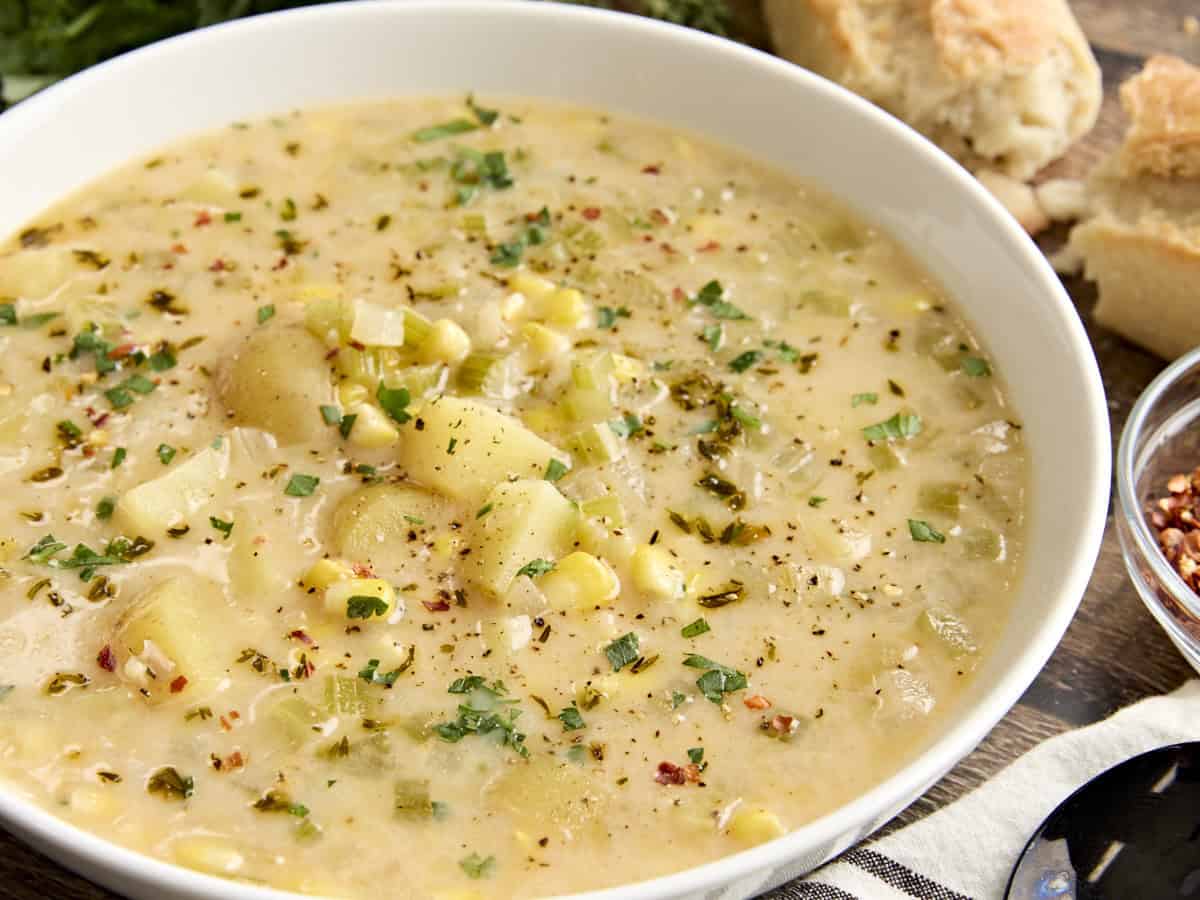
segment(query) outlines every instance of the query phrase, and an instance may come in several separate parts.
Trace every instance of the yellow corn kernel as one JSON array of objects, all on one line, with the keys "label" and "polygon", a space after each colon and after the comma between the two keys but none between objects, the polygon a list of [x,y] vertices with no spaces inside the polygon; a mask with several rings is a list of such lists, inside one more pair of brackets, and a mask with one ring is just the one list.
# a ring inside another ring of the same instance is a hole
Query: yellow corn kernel
[{"label": "yellow corn kernel", "polygon": [[645,374],[646,368],[644,363],[631,357],[614,353],[612,357],[613,368],[612,373],[617,380],[623,382],[629,382]]},{"label": "yellow corn kernel", "polygon": [[439,362],[456,365],[468,356],[471,350],[471,339],[465,330],[455,322],[449,319],[440,319],[432,323],[431,330],[419,350],[420,362],[435,363]]},{"label": "yellow corn kernel", "polygon": [[727,834],[740,842],[750,845],[760,844],[784,835],[787,830],[777,815],[770,810],[760,807],[753,807],[737,811],[730,820],[726,830]]},{"label": "yellow corn kernel", "polygon": [[339,401],[343,408],[348,409],[367,402],[370,396],[369,390],[363,385],[349,382],[345,382],[338,387],[338,395]]},{"label": "yellow corn kernel", "polygon": [[347,415],[355,415],[356,417],[348,437],[351,444],[368,449],[376,449],[394,445],[399,439],[399,432],[386,415],[378,408],[366,402],[347,408]]},{"label": "yellow corn kernel", "polygon": [[582,324],[589,311],[589,305],[580,291],[570,288],[562,288],[545,300],[543,318],[552,323],[568,327],[577,327]]},{"label": "yellow corn kernel", "polygon": [[309,282],[300,285],[296,290],[296,297],[303,302],[338,300],[342,295],[342,289],[338,284],[325,282]]},{"label": "yellow corn kernel", "polygon": [[508,286],[514,292],[522,294],[528,299],[536,302],[544,299],[556,292],[558,288],[553,282],[539,276],[528,273],[518,273],[509,279]]},{"label": "yellow corn kernel", "polygon": [[684,592],[684,578],[683,574],[668,551],[659,546],[641,545],[634,551],[631,562],[631,571],[634,587],[640,592],[655,600],[670,600],[679,598]]},{"label": "yellow corn kernel", "polygon": [[540,361],[547,362],[561,357],[571,350],[571,340],[566,336],[541,324],[531,322],[524,325],[520,331],[529,348]]},{"label": "yellow corn kernel", "polygon": [[318,561],[305,573],[300,582],[302,587],[309,590],[324,590],[336,583],[354,577],[354,570],[350,564],[342,560],[325,558]]},{"label": "yellow corn kernel", "polygon": [[331,584],[325,591],[324,609],[332,615],[347,617],[349,613],[349,601],[353,598],[363,597],[383,601],[387,608],[382,614],[377,614],[372,610],[368,616],[361,616],[366,621],[385,621],[395,607],[396,598],[394,588],[384,579],[352,578]]},{"label": "yellow corn kernel", "polygon": [[603,561],[586,552],[576,551],[559,560],[554,570],[537,580],[538,586],[552,607],[562,610],[572,608],[587,609],[610,602],[618,595],[620,588],[619,578]]},{"label": "yellow corn kernel", "polygon": [[174,842],[172,849],[174,858],[180,865],[210,874],[227,876],[240,872],[245,862],[245,858],[232,841],[222,837],[203,835],[194,835],[180,838]]}]

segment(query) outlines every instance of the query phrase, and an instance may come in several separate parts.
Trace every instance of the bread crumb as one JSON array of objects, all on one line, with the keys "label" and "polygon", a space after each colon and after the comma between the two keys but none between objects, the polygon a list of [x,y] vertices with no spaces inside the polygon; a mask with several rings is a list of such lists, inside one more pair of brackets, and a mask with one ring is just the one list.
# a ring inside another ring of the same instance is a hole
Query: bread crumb
[{"label": "bread crumb", "polygon": [[1089,210],[1089,203],[1085,182],[1075,179],[1051,179],[1037,186],[1034,190],[1039,207],[1052,222],[1065,222],[1078,220],[1086,216]]},{"label": "bread crumb", "polygon": [[1027,233],[1034,235],[1048,227],[1050,220],[1040,206],[1033,188],[1017,179],[992,171],[981,171],[976,176],[981,184],[1010,212]]}]

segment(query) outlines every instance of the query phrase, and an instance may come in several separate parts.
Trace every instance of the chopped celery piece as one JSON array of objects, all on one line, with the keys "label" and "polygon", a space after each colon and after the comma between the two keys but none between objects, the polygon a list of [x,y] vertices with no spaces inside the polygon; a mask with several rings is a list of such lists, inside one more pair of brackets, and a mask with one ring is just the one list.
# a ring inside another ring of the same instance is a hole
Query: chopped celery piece
[{"label": "chopped celery piece", "polygon": [[429,319],[409,308],[405,308],[403,312],[404,316],[404,346],[411,348],[418,348],[427,340],[432,329],[432,324]]},{"label": "chopped celery piece", "polygon": [[891,443],[874,443],[868,449],[868,457],[872,466],[879,471],[890,471],[906,465],[907,461],[903,450]]},{"label": "chopped celery piece", "polygon": [[574,255],[585,257],[595,253],[604,248],[606,242],[603,236],[594,229],[576,221],[564,227],[561,233],[563,245]]},{"label": "chopped celery piece", "polygon": [[507,358],[506,354],[487,351],[477,351],[468,355],[459,368],[456,381],[459,388],[466,392],[476,394],[486,394],[487,387],[494,384],[498,378],[503,378],[499,371]]},{"label": "chopped celery piece", "polygon": [[605,465],[623,456],[623,446],[611,428],[605,423],[599,423],[572,435],[566,440],[567,448],[577,465],[581,467]]},{"label": "chopped celery piece", "polygon": [[800,306],[805,309],[809,309],[824,315],[845,318],[850,317],[852,310],[852,301],[847,295],[820,290],[811,290],[805,292],[800,299]]},{"label": "chopped celery piece", "polygon": [[610,494],[581,502],[581,511],[586,518],[603,520],[609,528],[623,528],[626,522],[625,511],[618,497]]},{"label": "chopped celery piece", "polygon": [[364,385],[370,388],[376,387],[380,381],[386,380],[400,368],[399,356],[395,348],[369,348],[362,350],[344,346],[339,351],[336,358],[336,366],[339,373],[352,382]]},{"label": "chopped celery piece", "polygon": [[409,391],[410,398],[416,400],[427,399],[444,393],[449,379],[449,367],[441,364],[406,366],[397,370],[394,374],[384,379],[386,388],[393,389],[403,388]]},{"label": "chopped celery piece", "polygon": [[406,819],[420,819],[433,817],[434,811],[434,806],[431,799],[428,780],[403,778],[397,781],[394,786],[394,808],[397,816]]},{"label": "chopped celery piece", "polygon": [[357,678],[341,676],[329,676],[325,683],[324,704],[321,711],[330,716],[362,716],[368,712],[368,698],[365,691],[366,683]]},{"label": "chopped celery piece", "polygon": [[955,482],[936,482],[923,485],[919,488],[918,499],[918,507],[921,511],[937,514],[953,519],[957,519],[961,509],[961,498],[962,486]]},{"label": "chopped celery piece", "polygon": [[924,611],[920,619],[920,626],[928,633],[939,641],[955,656],[967,655],[976,653],[978,648],[970,629],[964,621],[953,613],[944,609],[932,608]]},{"label": "chopped celery piece", "polygon": [[299,745],[313,738],[316,733],[316,727],[321,721],[320,715],[315,707],[303,698],[296,696],[289,696],[273,706],[268,714],[268,719],[279,729],[290,744]]},{"label": "chopped celery piece", "polygon": [[961,357],[967,346],[959,336],[939,325],[926,325],[919,331],[916,340],[916,350],[920,355],[929,356],[947,372],[958,371],[961,366]]},{"label": "chopped celery piece", "polygon": [[330,345],[335,345],[348,339],[352,320],[352,309],[348,304],[338,299],[318,299],[308,304],[305,316],[305,325],[311,334]]},{"label": "chopped celery piece", "polygon": [[606,351],[588,355],[572,364],[570,385],[564,393],[562,400],[563,410],[573,419],[583,422],[593,422],[610,418],[613,412],[613,398],[612,394],[615,365],[613,355]]},{"label": "chopped celery piece", "polygon": [[487,221],[485,215],[474,213],[463,215],[460,225],[463,231],[469,235],[486,238],[487,236]]},{"label": "chopped celery piece", "polygon": [[1001,561],[1005,558],[1005,546],[1003,537],[990,529],[976,527],[966,529],[963,534],[961,543],[968,559],[976,560]]},{"label": "chopped celery piece", "polygon": [[827,225],[818,230],[818,238],[827,250],[834,253],[844,252],[861,248],[864,243],[864,236],[860,228],[844,219]]}]

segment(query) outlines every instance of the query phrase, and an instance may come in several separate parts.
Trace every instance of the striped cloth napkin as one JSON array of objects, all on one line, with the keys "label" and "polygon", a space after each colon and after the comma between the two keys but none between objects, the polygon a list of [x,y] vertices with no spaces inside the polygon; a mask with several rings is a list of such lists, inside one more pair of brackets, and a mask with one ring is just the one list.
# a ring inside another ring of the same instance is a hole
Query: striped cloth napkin
[{"label": "striped cloth napkin", "polygon": [[1144,700],[1095,725],[1065,733],[1038,745],[976,790],[919,821],[878,840],[860,845],[803,879],[789,883],[764,896],[765,900],[1002,900],[1010,871],[1031,835],[1058,804],[1089,779],[1129,757],[1157,747],[1194,739],[1200,736],[1200,681],[1193,680],[1169,695]]}]

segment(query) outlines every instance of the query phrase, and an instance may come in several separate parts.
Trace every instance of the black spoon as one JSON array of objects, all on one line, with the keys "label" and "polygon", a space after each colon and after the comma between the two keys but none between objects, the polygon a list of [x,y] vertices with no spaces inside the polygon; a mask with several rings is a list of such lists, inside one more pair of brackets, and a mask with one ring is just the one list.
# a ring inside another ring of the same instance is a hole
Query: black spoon
[{"label": "black spoon", "polygon": [[1122,762],[1091,780],[1060,804],[1028,842],[1009,879],[1006,900],[1151,900],[1200,899],[1200,741],[1158,748]]}]

